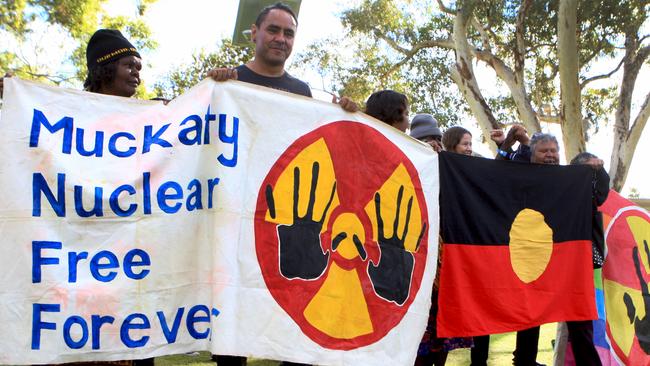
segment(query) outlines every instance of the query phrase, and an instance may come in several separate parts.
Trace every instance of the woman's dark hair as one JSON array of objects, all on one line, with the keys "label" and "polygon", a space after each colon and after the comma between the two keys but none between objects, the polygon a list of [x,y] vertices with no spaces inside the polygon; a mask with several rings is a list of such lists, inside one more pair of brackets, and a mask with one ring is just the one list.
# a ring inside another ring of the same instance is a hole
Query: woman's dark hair
[{"label": "woman's dark hair", "polygon": [[402,120],[404,111],[408,109],[408,100],[405,95],[391,90],[382,90],[372,94],[367,100],[366,105],[365,113],[390,125],[394,123]]},{"label": "woman's dark hair", "polygon": [[462,127],[458,126],[453,126],[445,131],[442,137],[442,144],[445,150],[448,151],[453,152],[455,148],[461,141],[465,134],[473,135],[468,130]]},{"label": "woman's dark hair", "polygon": [[118,60],[114,60],[105,64],[96,66],[88,70],[88,74],[86,79],[84,82],[84,90],[92,92],[97,92],[101,89],[102,85],[106,85],[111,83],[114,79],[116,74]]}]

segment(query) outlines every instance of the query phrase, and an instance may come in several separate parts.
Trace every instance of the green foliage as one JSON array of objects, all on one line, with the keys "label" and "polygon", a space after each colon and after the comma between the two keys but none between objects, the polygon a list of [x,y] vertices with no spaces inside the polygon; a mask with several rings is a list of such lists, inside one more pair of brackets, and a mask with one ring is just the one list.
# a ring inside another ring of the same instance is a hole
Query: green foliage
[{"label": "green foliage", "polygon": [[[449,69],[455,62],[455,55],[448,41],[452,39],[455,7],[464,6],[472,10],[473,17],[481,27],[469,26],[466,37],[472,49],[488,51],[516,72],[521,64],[524,84],[533,108],[538,111],[544,104],[558,111],[560,102],[557,45],[558,0],[529,1],[526,9],[522,12],[522,1],[509,0],[455,1],[442,1],[451,9],[441,9],[429,1],[363,0],[357,5],[342,12],[341,21],[346,28],[346,35],[337,40],[317,42],[299,57],[300,63],[323,71],[320,75],[341,93],[363,102],[372,91],[391,87],[406,93],[412,101],[413,111],[428,111],[434,114],[444,123],[457,123],[461,114],[469,109],[449,76]],[[578,16],[579,36],[579,55],[581,63],[581,79],[586,79],[602,68],[594,66],[618,61],[622,55],[620,51],[626,32],[636,32],[648,17],[649,4],[643,0],[618,1],[608,0],[597,2],[583,0],[579,2]],[[583,89],[583,111],[586,121],[595,129],[613,112],[618,89],[610,86],[591,89],[589,85]],[[499,122],[510,123],[518,120],[518,112],[508,89],[498,85],[499,95],[487,98],[488,105]],[[516,34],[520,12],[524,14],[520,26],[523,31],[523,51],[519,54]]]},{"label": "green foliage", "polygon": [[40,16],[47,22],[53,24],[57,24],[68,30],[72,38],[77,39],[95,31],[97,24],[97,19],[101,10],[101,4],[104,0],[28,0],[30,7],[37,11]]},{"label": "green foliage", "polygon": [[583,118],[589,123],[588,127],[592,128],[594,133],[598,132],[601,125],[606,124],[608,115],[615,107],[614,103],[617,95],[617,88],[613,87],[598,88],[590,88],[584,91],[582,95],[582,110]]},{"label": "green foliage", "polygon": [[23,14],[27,5],[27,0],[0,0],[0,30],[18,34],[24,33],[25,29],[25,24],[31,19],[27,19]]},{"label": "green foliage", "polygon": [[[140,0],[136,2],[135,17],[111,17],[104,13],[102,6],[107,0],[0,0],[0,9],[2,13],[0,20],[0,33],[16,42],[21,49],[38,41],[28,42],[34,34],[33,27],[35,23],[44,23],[49,26],[48,31],[60,33],[62,39],[68,39],[76,44],[71,54],[67,56],[62,65],[40,65],[28,58],[8,51],[0,51],[0,71],[9,71],[20,77],[58,84],[64,83],[79,86],[83,81],[87,73],[85,55],[85,48],[90,37],[98,28],[111,28],[120,29],[131,42],[142,52],[154,49],[157,45],[150,38],[150,30],[141,18],[147,7],[156,0]],[[37,55],[43,54],[47,56],[49,45],[38,45],[34,47]],[[63,71],[67,68],[74,71]]]},{"label": "green foliage", "polygon": [[[117,29],[121,30],[140,52],[154,49],[158,46],[156,42],[151,39],[151,33],[149,28],[142,18],[131,19],[123,16],[119,16],[113,17],[103,16],[100,28]],[[85,53],[87,44],[91,36],[98,27],[95,27],[88,33],[82,36],[79,40],[79,44],[72,54],[71,59],[77,70],[76,77],[79,80],[85,80],[87,72]],[[135,96],[142,96],[137,94]]]},{"label": "green foliage", "polygon": [[215,68],[226,67],[232,68],[244,64],[253,58],[254,50],[252,44],[240,45],[232,44],[231,40],[224,40],[216,52],[210,53],[203,50],[193,55],[192,60],[189,64],[181,65],[170,72],[155,84],[154,90],[156,95],[171,99],[181,94],[199,82],[206,77],[208,71]]},{"label": "green foliage", "polygon": [[[416,21],[429,16],[418,11],[423,8],[431,11],[430,4],[423,2],[408,1],[399,3],[386,0],[364,1],[359,7],[344,11],[341,20],[349,32],[339,39],[322,40],[312,44],[298,56],[295,63],[303,68],[318,70],[327,88],[334,91],[338,94],[348,96],[362,105],[373,91],[391,89],[404,93],[408,96],[412,113],[432,113],[442,125],[458,124],[466,108],[455,85],[451,82],[448,66],[454,58],[450,50],[430,49],[423,49],[398,68],[394,67],[403,59],[403,55],[395,48],[402,44],[416,43],[434,37],[442,36],[439,28],[452,25],[448,18],[430,19],[422,24]],[[387,35],[397,42],[388,45],[378,34]]]},{"label": "green foliage", "polygon": [[637,188],[633,187],[632,187],[629,192],[628,197],[630,199],[639,199],[640,197],[640,193]]},{"label": "green foliage", "polygon": [[459,124],[467,109],[458,90],[450,78],[449,68],[455,57],[451,50],[436,48],[424,48],[414,54],[412,58],[405,60],[403,51],[420,42],[449,36],[445,29],[452,27],[452,18],[436,16],[430,1],[417,1],[363,0],[359,6],[343,11],[341,21],[348,33],[339,39],[322,40],[309,46],[307,50],[298,55],[296,64],[319,71],[331,90],[363,104],[372,92],[384,89],[392,89],[408,95],[412,113],[432,113],[441,125]]}]

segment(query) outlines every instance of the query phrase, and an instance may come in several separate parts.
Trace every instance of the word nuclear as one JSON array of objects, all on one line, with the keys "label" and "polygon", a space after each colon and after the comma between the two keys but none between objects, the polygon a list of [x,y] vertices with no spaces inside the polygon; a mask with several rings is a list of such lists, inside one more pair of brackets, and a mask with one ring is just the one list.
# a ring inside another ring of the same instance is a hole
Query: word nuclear
[{"label": "word nuclear", "polygon": [[[137,213],[145,215],[152,215],[152,200],[156,203],[158,209],[168,214],[174,214],[184,207],[187,211],[202,210],[206,205],[208,209],[213,208],[214,194],[214,189],[219,183],[219,178],[212,178],[202,183],[197,179],[193,179],[186,185],[187,193],[185,193],[182,185],[174,181],[166,181],[159,184],[156,190],[152,192],[150,172],[143,172],[141,184],[124,184],[112,189],[111,193],[107,195],[108,206],[116,216],[125,217],[131,216]],[[74,206],[76,214],[80,217],[104,217],[104,187],[97,186],[90,190],[78,184],[71,187],[66,184],[66,174],[58,172],[54,189],[51,189],[47,179],[40,173],[34,173],[32,184],[32,216],[40,217],[42,213],[41,201],[44,196],[55,214],[60,217],[67,217],[66,192],[74,192]],[[83,196],[88,196],[93,198],[92,208],[84,208]],[[137,196],[141,199],[140,203],[135,202]],[[207,195],[207,203],[203,201]],[[185,206],[181,200],[185,199]],[[136,188],[141,188],[139,193]],[[155,197],[155,201],[151,198]]]}]

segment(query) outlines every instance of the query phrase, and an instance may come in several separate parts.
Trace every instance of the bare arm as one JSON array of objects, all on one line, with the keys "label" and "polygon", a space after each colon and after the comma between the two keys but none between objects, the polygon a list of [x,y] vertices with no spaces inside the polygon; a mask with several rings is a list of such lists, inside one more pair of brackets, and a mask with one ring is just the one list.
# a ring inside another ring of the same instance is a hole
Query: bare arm
[{"label": "bare arm", "polygon": [[355,112],[359,111],[359,109],[358,105],[354,101],[349,98],[345,96],[338,98],[334,95],[331,102],[339,104],[345,111],[354,113]]},{"label": "bare arm", "polygon": [[220,81],[225,81],[231,79],[235,80],[238,78],[237,71],[236,69],[232,68],[216,68],[211,70],[207,73],[208,78],[209,77],[210,77],[214,80],[219,82]]},{"label": "bare arm", "polygon": [[[0,78],[0,98],[4,97],[3,96],[3,86],[4,88],[3,82],[3,78]],[[6,78],[14,76],[11,73],[7,72],[4,76]]]}]

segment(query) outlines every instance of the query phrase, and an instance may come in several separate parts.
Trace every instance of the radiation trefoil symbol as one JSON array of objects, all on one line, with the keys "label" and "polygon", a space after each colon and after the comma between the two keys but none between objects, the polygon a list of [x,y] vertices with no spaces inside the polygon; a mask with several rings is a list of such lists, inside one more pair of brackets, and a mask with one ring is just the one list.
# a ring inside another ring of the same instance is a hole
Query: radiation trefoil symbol
[{"label": "radiation trefoil symbol", "polygon": [[648,285],[650,281],[650,216],[646,210],[633,206],[629,206],[619,210],[610,222],[606,234],[608,251],[603,269],[603,284],[607,317],[607,335],[618,358],[626,364],[633,365],[650,364],[650,293]]},{"label": "radiation trefoil symbol", "polygon": [[375,129],[356,122],[340,121],[325,125],[297,139],[272,166],[259,190],[255,218],[255,235],[257,256],[265,282],[273,297],[309,338],[326,348],[347,350],[369,345],[381,339],[401,321],[418,292],[426,264],[428,214],[417,170],[403,152]]}]

